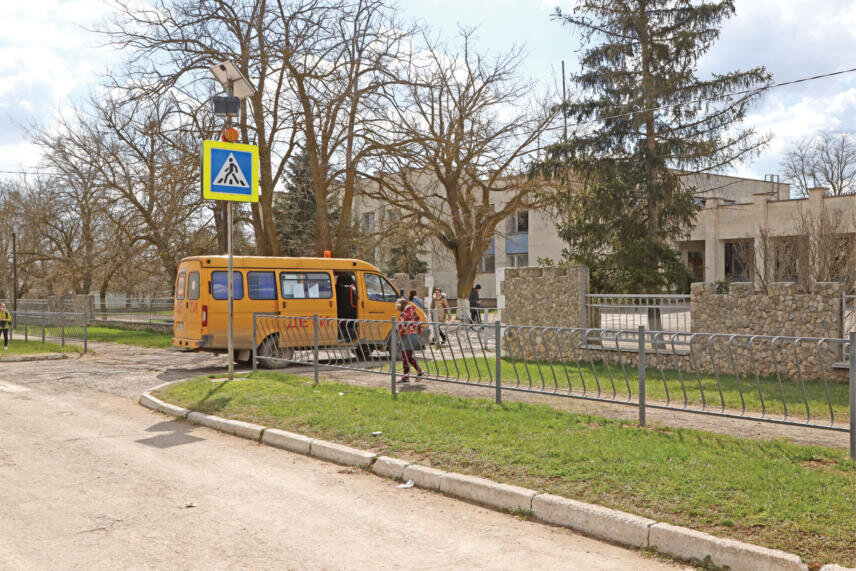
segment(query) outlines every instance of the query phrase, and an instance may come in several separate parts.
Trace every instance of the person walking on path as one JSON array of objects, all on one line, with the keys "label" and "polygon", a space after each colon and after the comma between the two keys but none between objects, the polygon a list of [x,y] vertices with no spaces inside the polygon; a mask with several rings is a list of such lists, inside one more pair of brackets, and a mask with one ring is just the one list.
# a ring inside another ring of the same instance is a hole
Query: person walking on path
[{"label": "person walking on path", "polygon": [[449,309],[449,305],[445,295],[440,288],[435,288],[432,298],[431,305],[432,317],[434,332],[434,343],[438,345],[443,344],[447,342],[447,338],[441,324],[445,323],[448,317]]},{"label": "person walking on path", "polygon": [[8,351],[8,346],[9,328],[11,324],[12,319],[11,314],[7,311],[7,307],[5,303],[0,303],[0,331],[2,331],[3,341],[4,342],[3,349]]},{"label": "person walking on path", "polygon": [[400,312],[398,326],[398,332],[400,340],[401,354],[403,365],[403,375],[399,382],[408,384],[409,380],[410,366],[412,365],[416,372],[418,378],[425,374],[414,357],[413,351],[421,348],[421,343],[419,335],[421,327],[421,320],[414,304],[410,303],[405,299],[401,297],[396,303],[396,308]]},{"label": "person walking on path", "polygon": [[424,311],[425,309],[424,301],[418,296],[416,290],[410,290],[408,298],[409,302],[414,304],[420,309]]},{"label": "person walking on path", "polygon": [[474,324],[481,324],[481,318],[479,310],[480,306],[480,295],[481,285],[477,283],[471,291],[469,296],[470,312],[471,322]]}]

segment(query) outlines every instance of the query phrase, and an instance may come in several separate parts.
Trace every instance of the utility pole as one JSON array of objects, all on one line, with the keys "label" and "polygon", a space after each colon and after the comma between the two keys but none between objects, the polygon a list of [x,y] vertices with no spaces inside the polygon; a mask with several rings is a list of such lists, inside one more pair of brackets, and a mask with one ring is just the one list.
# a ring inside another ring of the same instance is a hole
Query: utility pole
[{"label": "utility pole", "polygon": [[562,104],[563,126],[563,143],[567,143],[567,114],[565,111],[565,106],[567,101],[566,90],[565,62],[563,59],[561,63],[562,75]]},{"label": "utility pole", "polygon": [[13,298],[12,303],[13,311],[17,313],[17,270],[16,247],[16,235],[13,231],[12,236],[12,259],[13,273],[12,296]]}]

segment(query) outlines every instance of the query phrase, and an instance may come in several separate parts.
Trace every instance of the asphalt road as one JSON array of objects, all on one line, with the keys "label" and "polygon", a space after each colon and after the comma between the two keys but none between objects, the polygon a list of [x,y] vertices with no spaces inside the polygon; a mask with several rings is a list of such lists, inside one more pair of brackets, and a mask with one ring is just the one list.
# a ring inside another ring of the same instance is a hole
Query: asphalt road
[{"label": "asphalt road", "polygon": [[676,567],[643,554],[583,537],[565,530],[523,520],[418,489],[397,489],[394,482],[169,419],[142,408],[133,399],[142,390],[170,379],[194,376],[222,364],[222,359],[165,351],[101,347],[98,355],[60,361],[0,364],[0,569],[95,568],[411,568],[666,569]]}]

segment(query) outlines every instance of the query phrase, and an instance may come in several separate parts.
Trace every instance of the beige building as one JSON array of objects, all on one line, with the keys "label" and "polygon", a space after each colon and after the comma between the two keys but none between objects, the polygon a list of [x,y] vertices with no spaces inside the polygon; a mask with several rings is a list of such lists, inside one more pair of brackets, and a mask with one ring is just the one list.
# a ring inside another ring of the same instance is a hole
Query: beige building
[{"label": "beige building", "polygon": [[[745,271],[734,257],[734,244],[745,244],[754,241],[760,227],[773,227],[779,235],[791,229],[793,214],[802,202],[814,204],[820,199],[818,194],[803,200],[790,200],[790,185],[778,181],[776,176],[770,181],[711,174],[699,174],[685,177],[685,183],[694,186],[699,199],[705,204],[688,238],[677,243],[687,263],[696,273],[699,280],[712,281],[731,275],[737,280],[741,279],[741,271]],[[539,260],[560,260],[565,245],[557,234],[554,217],[545,210],[520,211],[508,218],[503,226],[498,228],[491,246],[482,257],[475,282],[482,285],[481,296],[486,300],[495,300],[502,306],[500,285],[504,280],[504,269],[538,265]],[[430,242],[424,245],[427,252],[423,257],[429,268],[426,280],[429,287],[440,287],[454,297],[456,289],[456,273],[451,254],[437,243]],[[377,232],[381,230],[385,221],[396,218],[396,213],[389,206],[370,199],[363,198],[356,200],[355,213],[364,230]],[[856,207],[856,196],[832,200],[836,208]],[[497,193],[498,206],[502,204],[502,193]],[[382,251],[378,251],[375,259],[383,257]]]}]

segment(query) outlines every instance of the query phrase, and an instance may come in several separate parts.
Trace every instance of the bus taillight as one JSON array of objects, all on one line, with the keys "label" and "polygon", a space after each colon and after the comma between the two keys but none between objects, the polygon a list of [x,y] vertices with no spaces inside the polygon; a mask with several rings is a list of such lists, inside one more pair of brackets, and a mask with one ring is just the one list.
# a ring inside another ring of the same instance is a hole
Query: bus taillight
[{"label": "bus taillight", "polygon": [[207,326],[208,316],[208,310],[207,305],[202,305],[201,311],[202,325],[203,327]]}]

